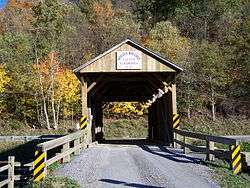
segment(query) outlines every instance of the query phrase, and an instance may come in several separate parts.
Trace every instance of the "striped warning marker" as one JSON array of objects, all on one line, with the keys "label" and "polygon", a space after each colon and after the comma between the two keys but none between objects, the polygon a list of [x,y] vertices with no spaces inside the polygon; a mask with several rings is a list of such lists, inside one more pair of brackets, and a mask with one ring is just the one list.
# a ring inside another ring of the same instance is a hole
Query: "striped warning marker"
[{"label": "striped warning marker", "polygon": [[87,127],[88,123],[88,119],[86,115],[84,115],[80,120],[80,127],[81,129],[85,129]]},{"label": "striped warning marker", "polygon": [[178,114],[173,114],[173,128],[179,128],[180,122],[180,115]]},{"label": "striped warning marker", "polygon": [[37,150],[35,152],[34,170],[33,174],[34,176],[34,180],[35,182],[39,182],[43,180],[45,176],[45,152],[44,152]]},{"label": "striped warning marker", "polygon": [[234,175],[236,175],[240,172],[242,167],[241,160],[240,145],[237,146],[233,145],[231,147],[231,164]]}]

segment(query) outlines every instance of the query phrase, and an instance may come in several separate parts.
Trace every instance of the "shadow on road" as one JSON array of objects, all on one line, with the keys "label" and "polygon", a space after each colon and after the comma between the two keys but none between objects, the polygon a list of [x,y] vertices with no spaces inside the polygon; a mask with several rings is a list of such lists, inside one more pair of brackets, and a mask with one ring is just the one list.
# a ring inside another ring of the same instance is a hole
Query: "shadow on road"
[{"label": "shadow on road", "polygon": [[148,139],[140,138],[142,139],[136,139],[130,138],[132,139],[109,139],[100,141],[98,142],[102,144],[106,144],[123,145],[160,145],[163,143],[152,141]]},{"label": "shadow on road", "polygon": [[190,163],[203,164],[203,163],[202,159],[194,157],[186,156],[188,155],[183,154],[181,150],[176,149],[172,148],[167,148],[164,144],[157,142],[154,141],[154,142],[147,139],[112,139],[108,140],[104,140],[101,142],[99,143],[105,144],[124,145],[135,145],[152,154],[157,155],[176,162],[186,163]]},{"label": "shadow on road", "polygon": [[187,163],[191,163],[202,164],[202,160],[199,158],[192,157],[186,156],[187,155],[181,153],[180,151],[173,148],[171,148],[169,149],[163,146],[159,145],[156,147],[152,148],[146,145],[137,145],[140,147],[145,151],[146,151],[155,155],[161,156],[162,157],[176,162]]},{"label": "shadow on road", "polygon": [[122,181],[115,180],[109,179],[102,179],[98,180],[100,181],[112,184],[123,186],[138,188],[162,188],[164,187],[153,186],[145,185],[134,183],[129,183]]}]

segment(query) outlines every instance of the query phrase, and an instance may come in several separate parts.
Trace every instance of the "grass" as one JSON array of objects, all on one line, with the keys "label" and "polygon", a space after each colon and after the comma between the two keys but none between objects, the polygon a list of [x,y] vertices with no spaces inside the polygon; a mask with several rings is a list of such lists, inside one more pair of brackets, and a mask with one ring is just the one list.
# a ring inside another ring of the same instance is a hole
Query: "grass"
[{"label": "grass", "polygon": [[185,117],[181,118],[181,127],[184,129],[191,131],[204,133],[216,135],[250,135],[250,120],[245,117],[241,116],[234,116],[227,118],[218,117],[215,121],[212,121],[211,118],[202,116],[195,116],[197,117],[192,117],[190,120],[186,118]]},{"label": "grass", "polygon": [[146,138],[148,135],[148,129],[147,120],[144,118],[140,118],[136,119],[130,119],[132,120],[124,119],[104,119],[104,137],[107,138]]},{"label": "grass", "polygon": [[33,183],[27,186],[24,187],[27,188],[58,188],[80,188],[80,186],[76,181],[71,179],[67,177],[59,177],[52,175],[48,175],[45,180],[41,183]]},{"label": "grass", "polygon": [[54,163],[48,167],[47,172],[48,174],[44,181],[41,183],[33,183],[25,188],[41,188],[39,187],[46,188],[80,188],[80,185],[74,180],[68,177],[61,177],[55,176],[54,172],[61,167],[62,167],[62,164],[60,162],[56,162]]},{"label": "grass", "polygon": [[44,181],[40,183],[34,183],[32,182],[28,185],[24,187],[27,188],[62,188],[80,188],[80,185],[74,180],[68,177],[59,177],[54,174],[55,171],[61,167],[62,167],[62,164],[58,162],[55,162],[47,168],[47,173],[48,173]]},{"label": "grass", "polygon": [[207,165],[212,169],[213,169],[213,177],[216,182],[223,188],[245,188],[250,187],[250,176],[244,173],[238,174],[240,175],[235,175],[233,174],[231,169],[229,169],[228,165],[224,162],[220,160],[219,160],[215,162],[206,162]]},{"label": "grass", "polygon": [[241,151],[248,152],[250,152],[250,143],[244,142],[242,142],[241,145]]},{"label": "grass", "polygon": [[[0,142],[1,143],[0,146],[0,154],[9,150],[11,150],[25,143],[26,142],[20,141],[14,141],[16,142],[12,141],[7,141],[9,142]],[[1,156],[0,158],[1,160]]]},{"label": "grass", "polygon": [[[68,133],[70,129],[74,129],[75,127],[70,124],[72,124],[71,121],[64,120],[59,123],[59,128],[56,130],[52,129],[48,130],[47,128],[43,127],[37,127],[29,125],[26,124],[18,120],[14,119],[0,119],[0,135],[6,135],[4,136],[10,135],[14,135],[18,136],[19,135],[30,135],[28,136],[37,135],[42,135],[61,134],[66,134]],[[73,123],[76,124],[76,123],[77,122]]]}]

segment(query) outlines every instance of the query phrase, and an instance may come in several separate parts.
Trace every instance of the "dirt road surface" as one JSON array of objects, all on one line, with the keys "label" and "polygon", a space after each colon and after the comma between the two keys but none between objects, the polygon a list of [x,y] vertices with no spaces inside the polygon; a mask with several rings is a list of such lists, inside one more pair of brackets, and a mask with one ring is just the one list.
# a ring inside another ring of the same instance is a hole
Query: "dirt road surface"
[{"label": "dirt road surface", "polygon": [[175,188],[211,188],[220,187],[215,183],[211,179],[212,170],[205,166],[200,164],[200,159],[184,155],[179,150],[158,145],[126,145],[104,144],[99,144],[81,152],[81,155],[75,157],[71,162],[66,164],[56,172],[56,175],[61,176],[67,176],[77,180],[82,187],[101,188],[124,187],[130,187],[141,188],[145,187],[152,188],[160,188],[164,187]]}]

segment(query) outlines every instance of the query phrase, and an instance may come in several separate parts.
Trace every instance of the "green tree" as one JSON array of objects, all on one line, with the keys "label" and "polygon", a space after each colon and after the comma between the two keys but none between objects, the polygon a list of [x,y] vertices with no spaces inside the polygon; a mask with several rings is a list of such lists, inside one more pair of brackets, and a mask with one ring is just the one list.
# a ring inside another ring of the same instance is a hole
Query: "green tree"
[{"label": "green tree", "polygon": [[199,94],[203,94],[204,102],[208,101],[211,107],[212,115],[212,119],[215,120],[216,116],[216,106],[218,97],[223,96],[226,89],[231,80],[230,80],[229,76],[228,67],[226,63],[223,59],[222,52],[218,44],[214,43],[209,43],[206,41],[201,42],[193,43],[193,48],[191,54],[191,61],[193,61],[195,65],[194,69],[195,75],[194,81],[198,87]]},{"label": "green tree", "polygon": [[5,92],[3,99],[8,107],[8,112],[14,114],[19,118],[26,121],[33,121],[35,116],[35,112],[33,108],[35,109],[35,102],[34,98],[35,92],[34,77],[32,67],[33,58],[32,53],[32,45],[30,37],[26,35],[22,34],[5,33],[5,34],[1,36],[0,41],[0,55],[1,63],[5,64],[7,74],[10,79],[11,77],[8,87]]},{"label": "green tree", "polygon": [[190,47],[189,41],[186,37],[182,37],[179,32],[178,28],[172,25],[171,22],[165,21],[166,22],[161,22],[157,23],[155,27],[150,31],[149,36],[149,40],[145,43],[148,47],[157,51],[167,58],[174,61],[176,63],[181,65],[181,62],[185,61],[189,53]]},{"label": "green tree", "polygon": [[170,1],[162,0],[132,0],[135,6],[134,11],[138,18],[140,20],[144,23],[148,23],[150,25],[154,25],[158,22],[163,21],[165,21],[175,14],[175,9],[183,5],[183,2],[178,0],[168,0]]}]

